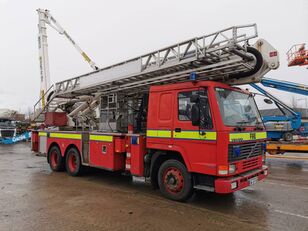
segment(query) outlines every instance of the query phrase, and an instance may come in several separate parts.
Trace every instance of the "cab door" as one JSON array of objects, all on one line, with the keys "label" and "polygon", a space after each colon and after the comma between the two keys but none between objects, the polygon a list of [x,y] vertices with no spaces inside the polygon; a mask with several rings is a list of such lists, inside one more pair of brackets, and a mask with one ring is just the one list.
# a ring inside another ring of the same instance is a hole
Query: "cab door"
[{"label": "cab door", "polygon": [[174,95],[175,95],[173,91],[165,91],[161,92],[152,92],[150,97],[148,113],[147,130],[147,144],[162,144],[169,145],[173,143],[172,135],[173,125]]},{"label": "cab door", "polygon": [[[215,174],[216,168],[215,164],[216,160],[216,144],[217,134],[214,128],[214,124],[212,120],[212,115],[208,95],[207,88],[200,88],[202,89],[186,90],[177,91],[176,102],[175,104],[177,112],[174,113],[174,132],[173,130],[174,145],[181,147],[185,152],[190,162],[191,167],[193,171]],[[200,125],[195,127],[192,123],[192,109],[196,103],[198,107],[200,115]],[[198,98],[197,102],[192,102],[193,98]]]}]

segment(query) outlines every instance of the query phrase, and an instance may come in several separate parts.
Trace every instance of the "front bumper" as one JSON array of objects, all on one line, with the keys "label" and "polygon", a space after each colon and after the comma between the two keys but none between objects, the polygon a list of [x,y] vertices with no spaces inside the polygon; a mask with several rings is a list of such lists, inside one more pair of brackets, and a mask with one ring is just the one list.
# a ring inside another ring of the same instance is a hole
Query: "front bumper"
[{"label": "front bumper", "polygon": [[[256,181],[260,181],[264,179],[268,174],[268,167],[264,165],[263,164],[262,169],[258,169],[247,172],[234,177],[226,178],[219,178],[215,180],[215,192],[224,194],[227,193],[231,193],[244,188],[250,186],[256,182]],[[236,186],[236,187],[233,186],[237,185]]]}]

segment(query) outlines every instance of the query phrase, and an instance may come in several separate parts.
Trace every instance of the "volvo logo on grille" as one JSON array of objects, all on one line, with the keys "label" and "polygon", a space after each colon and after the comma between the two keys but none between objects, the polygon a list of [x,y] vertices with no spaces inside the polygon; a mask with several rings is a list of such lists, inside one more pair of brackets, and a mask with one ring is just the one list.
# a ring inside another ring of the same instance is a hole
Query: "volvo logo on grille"
[{"label": "volvo logo on grille", "polygon": [[256,138],[256,133],[250,133],[250,139],[255,140]]}]

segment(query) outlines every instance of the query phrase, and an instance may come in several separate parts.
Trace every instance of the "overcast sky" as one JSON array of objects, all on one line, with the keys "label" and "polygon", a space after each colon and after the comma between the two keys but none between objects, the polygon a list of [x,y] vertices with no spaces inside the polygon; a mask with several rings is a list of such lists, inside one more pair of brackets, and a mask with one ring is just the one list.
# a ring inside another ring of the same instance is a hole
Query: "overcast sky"
[{"label": "overcast sky", "polygon": [[[146,1],[142,0],[118,1],[52,0],[0,0],[0,108],[7,108],[25,111],[38,100],[40,83],[39,71],[37,37],[37,25],[38,19],[36,9],[40,8],[49,9],[53,15],[90,57],[101,67],[115,63],[194,37],[203,35],[234,25],[257,23],[258,27],[259,37],[267,39],[280,53],[280,69],[269,73],[268,77],[308,84],[308,70],[304,67],[287,68],[286,52],[294,44],[308,42],[308,0],[234,0],[196,1],[164,0]],[[91,71],[88,65],[66,39],[52,29],[48,27],[48,35],[51,81],[56,82]],[[283,92],[271,91],[289,104],[293,95]],[[303,96],[295,96],[300,99],[306,98]]]}]

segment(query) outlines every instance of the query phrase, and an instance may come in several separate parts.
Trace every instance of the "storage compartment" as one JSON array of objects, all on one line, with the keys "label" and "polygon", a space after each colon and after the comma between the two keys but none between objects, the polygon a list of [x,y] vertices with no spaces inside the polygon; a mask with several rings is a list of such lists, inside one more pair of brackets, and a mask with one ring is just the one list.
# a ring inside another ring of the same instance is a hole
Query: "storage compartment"
[{"label": "storage compartment", "polygon": [[39,153],[43,154],[47,154],[47,149],[46,151],[47,147],[47,136],[39,136],[39,146],[38,144],[39,148],[38,146],[39,150]]},{"label": "storage compartment", "polygon": [[67,114],[64,112],[46,112],[45,115],[45,125],[50,126],[66,126],[67,124]]},{"label": "storage compartment", "polygon": [[145,146],[145,140],[144,136],[131,136],[131,162],[130,171],[132,175],[139,176],[143,176],[144,174],[144,156],[146,152]]},{"label": "storage compartment", "polygon": [[126,151],[125,146],[125,138],[123,137],[124,138],[119,137],[115,137],[114,139],[115,145],[115,152],[118,153],[122,153]]},{"label": "storage compartment", "polygon": [[38,143],[39,139],[38,132],[36,131],[32,131],[31,134],[31,150],[35,152],[38,152]]},{"label": "storage compartment", "polygon": [[[117,138],[111,137],[113,136],[97,135],[90,135],[90,166],[106,169],[111,171],[115,171],[124,170],[125,168],[125,158],[124,154],[118,153],[115,152],[115,145]],[[117,143],[119,142],[119,145],[121,142],[119,140]]]}]

